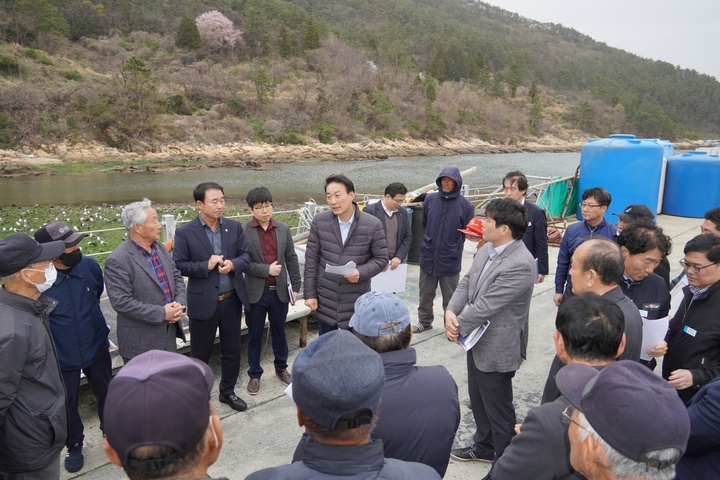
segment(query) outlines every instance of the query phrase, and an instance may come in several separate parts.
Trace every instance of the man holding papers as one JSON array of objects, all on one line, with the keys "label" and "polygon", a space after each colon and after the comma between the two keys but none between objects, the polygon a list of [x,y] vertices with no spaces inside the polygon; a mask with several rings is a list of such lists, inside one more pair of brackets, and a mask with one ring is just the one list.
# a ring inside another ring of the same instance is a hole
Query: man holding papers
[{"label": "man holding papers", "polygon": [[451,457],[460,461],[493,461],[500,456],[513,437],[516,418],[513,403],[512,378],[526,355],[527,339],[524,335],[528,321],[530,302],[536,277],[534,259],[521,240],[527,227],[527,212],[524,206],[509,198],[493,199],[487,206],[482,237],[488,242],[477,253],[469,272],[460,282],[445,311],[446,334],[451,341],[457,342],[460,335],[466,335],[490,319],[490,324],[475,346],[467,352],[468,388],[476,429],[471,446],[451,451]]},{"label": "man holding papers", "polygon": [[672,239],[665,235],[660,227],[651,222],[641,223],[631,224],[622,231],[617,240],[621,250],[624,261],[623,281],[620,285],[623,292],[638,308],[643,321],[643,347],[640,354],[640,362],[653,369],[657,362],[646,353],[649,349],[656,346],[664,339],[668,324],[668,314],[670,307],[670,294],[665,281],[653,271],[670,252]]},{"label": "man holding papers", "polygon": [[388,265],[391,270],[395,270],[407,258],[412,241],[412,231],[407,210],[402,205],[405,201],[407,189],[402,183],[396,182],[388,185],[385,190],[384,197],[380,201],[367,205],[363,211],[373,215],[382,222],[386,237],[389,261]]},{"label": "man holding papers", "polygon": [[287,369],[288,349],[285,327],[289,301],[293,303],[297,298],[301,283],[298,259],[289,226],[273,219],[272,195],[266,187],[257,187],[248,192],[246,200],[254,218],[242,225],[251,257],[251,261],[244,271],[246,287],[251,307],[246,313],[246,321],[248,328],[248,375],[250,379],[247,388],[249,395],[258,395],[260,387],[260,378],[264,372],[260,364],[262,340],[266,317],[268,318],[274,356],[275,375],[286,385],[290,383],[291,376]]},{"label": "man holding papers", "polygon": [[[305,256],[304,281],[303,287],[305,304],[312,309],[314,317],[318,320],[318,331],[320,335],[339,328],[347,329],[350,318],[353,314],[355,300],[364,293],[370,291],[371,278],[383,270],[388,265],[388,255],[385,234],[380,220],[360,210],[354,201],[355,191],[353,182],[344,175],[332,175],[326,179],[325,192],[330,211],[318,212],[311,225]],[[355,264],[351,271],[342,274],[326,272],[328,266],[344,266],[350,262]]]}]

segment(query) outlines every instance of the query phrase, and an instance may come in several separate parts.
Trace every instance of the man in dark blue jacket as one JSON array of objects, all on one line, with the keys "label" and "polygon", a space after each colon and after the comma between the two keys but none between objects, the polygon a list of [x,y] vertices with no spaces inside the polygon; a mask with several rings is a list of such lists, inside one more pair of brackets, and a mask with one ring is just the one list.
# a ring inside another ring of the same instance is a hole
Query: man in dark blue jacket
[{"label": "man in dark blue jacket", "polygon": [[677,480],[688,480],[720,478],[720,436],[718,432],[720,428],[720,376],[716,378],[704,386],[694,397],[688,409],[690,420],[690,435],[685,453],[676,467]]},{"label": "man in dark blue jacket", "polygon": [[445,310],[458,284],[461,267],[464,236],[458,229],[464,229],[474,216],[474,207],[471,202],[461,195],[462,179],[459,169],[455,167],[445,167],[436,178],[438,192],[427,196],[423,208],[423,224],[424,234],[421,248],[420,263],[418,324],[413,327],[414,334],[433,328],[432,324],[434,319],[433,304],[439,283],[443,299],[442,305]]},{"label": "man in dark blue jacket", "polygon": [[[663,233],[662,229],[653,223],[647,223],[637,222],[625,227],[618,238],[618,244],[621,248],[624,261],[623,281],[620,285],[624,293],[638,308],[644,322],[667,318],[671,303],[671,298],[666,282],[654,271],[663,259],[671,252],[671,239]],[[653,370],[656,365],[656,361],[648,356],[646,352],[641,352],[641,362]]]},{"label": "man in dark blue jacket", "polygon": [[610,239],[614,239],[617,227],[603,219],[612,199],[611,194],[601,187],[593,187],[582,192],[581,209],[583,221],[569,225],[563,236],[558,255],[555,282],[555,295],[553,299],[555,305],[559,307],[561,301],[573,294],[571,277],[569,273],[573,254],[578,247],[584,240],[589,238],[604,237]]},{"label": "man in dark blue jacket", "polygon": [[103,279],[101,267],[94,258],[82,255],[79,244],[86,235],[77,233],[61,222],[52,222],[35,231],[34,237],[41,244],[62,240],[65,245],[64,253],[52,260],[58,273],[53,286],[44,293],[59,302],[50,315],[50,329],[57,348],[59,362],[67,394],[68,418],[67,454],[63,465],[68,472],[75,472],[81,470],[85,461],[82,452],[84,436],[84,427],[78,411],[78,404],[81,370],[85,375],[95,396],[101,431],[103,427],[103,410],[112,369],[108,340],[109,330],[100,306],[100,298],[103,292]]},{"label": "man in dark blue jacket", "polygon": [[[456,383],[444,366],[416,366],[416,351],[409,346],[412,337],[409,312],[404,302],[391,293],[369,292],[360,297],[355,304],[355,312],[349,324],[356,336],[368,346],[381,355],[385,371],[385,382],[381,397],[383,413],[371,435],[373,439],[382,439],[386,458],[423,463],[435,469],[440,476],[444,476],[450,459],[450,453],[460,420],[460,410]],[[421,418],[432,418],[432,421],[416,421]]]}]

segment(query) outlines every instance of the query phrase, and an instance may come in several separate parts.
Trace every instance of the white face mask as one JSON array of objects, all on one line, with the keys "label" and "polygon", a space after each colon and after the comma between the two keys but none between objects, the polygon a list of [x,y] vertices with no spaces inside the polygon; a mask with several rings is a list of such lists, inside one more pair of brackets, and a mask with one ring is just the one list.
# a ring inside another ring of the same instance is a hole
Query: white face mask
[{"label": "white face mask", "polygon": [[26,269],[32,271],[44,272],[45,276],[45,282],[38,284],[32,282],[40,293],[42,293],[46,291],[52,287],[57,277],[57,272],[53,264],[49,263],[48,267],[44,270],[30,269],[31,268]]}]

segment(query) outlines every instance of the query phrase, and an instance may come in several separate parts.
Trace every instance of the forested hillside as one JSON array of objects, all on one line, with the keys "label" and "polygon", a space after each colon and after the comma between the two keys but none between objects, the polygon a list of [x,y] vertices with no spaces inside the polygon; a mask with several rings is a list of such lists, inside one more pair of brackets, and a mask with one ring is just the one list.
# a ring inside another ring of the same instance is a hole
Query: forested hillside
[{"label": "forested hillside", "polygon": [[0,0],[0,147],[92,141],[140,152],[158,144],[177,142],[222,143],[251,140],[278,143],[345,142],[365,138],[475,138],[504,143],[532,137],[604,136],[619,131],[650,137],[698,139],[720,137],[720,84],[713,77],[620,51],[558,24],[541,24],[480,2],[453,0]]}]

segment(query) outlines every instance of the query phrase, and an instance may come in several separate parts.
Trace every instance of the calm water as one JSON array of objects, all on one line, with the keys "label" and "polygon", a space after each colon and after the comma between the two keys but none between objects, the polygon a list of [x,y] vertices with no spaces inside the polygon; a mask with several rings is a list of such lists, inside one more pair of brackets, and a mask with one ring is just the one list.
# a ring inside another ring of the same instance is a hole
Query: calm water
[{"label": "calm water", "polygon": [[277,202],[301,203],[311,198],[324,203],[324,180],[329,174],[342,173],[353,179],[357,193],[381,194],[388,183],[400,181],[412,190],[433,182],[442,168],[449,165],[458,167],[461,171],[475,166],[478,170],[464,182],[472,187],[499,185],[504,174],[515,169],[522,170],[526,175],[545,176],[563,176],[572,175],[580,160],[580,152],[574,153],[532,153],[465,155],[438,157],[394,157],[384,160],[369,160],[346,162],[306,162],[270,165],[268,170],[254,171],[235,168],[222,168],[161,173],[130,173],[108,172],[52,177],[43,176],[39,177],[0,179],[0,205],[124,204],[146,197],[156,202],[192,202],[192,190],[199,182],[216,181],[224,186],[228,199],[242,199],[251,188],[262,186],[269,188]]}]

